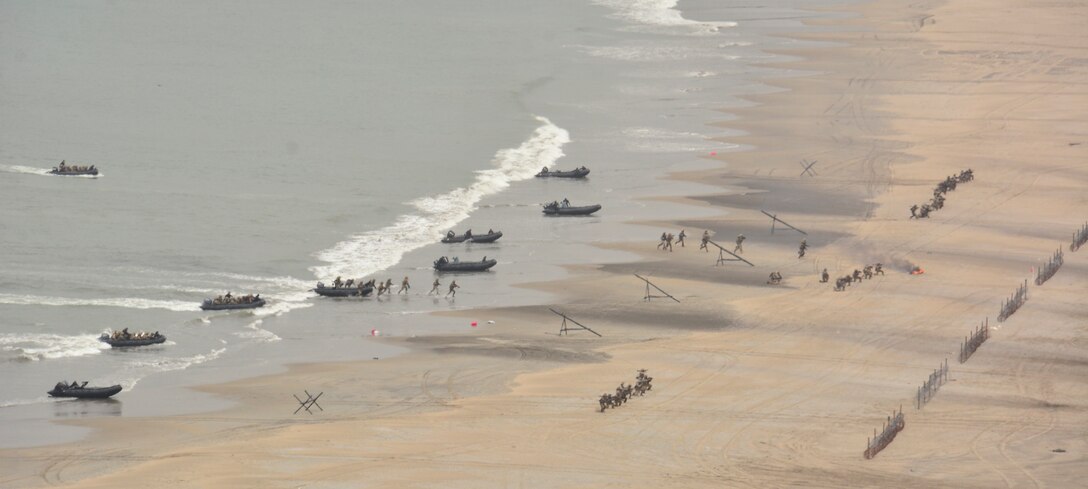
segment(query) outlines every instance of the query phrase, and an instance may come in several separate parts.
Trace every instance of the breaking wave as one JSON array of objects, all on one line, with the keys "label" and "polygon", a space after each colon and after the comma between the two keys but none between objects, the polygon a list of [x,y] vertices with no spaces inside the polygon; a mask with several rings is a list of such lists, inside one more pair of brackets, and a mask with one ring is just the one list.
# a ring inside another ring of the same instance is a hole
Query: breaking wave
[{"label": "breaking wave", "polygon": [[432,243],[447,229],[466,219],[481,199],[506,189],[511,183],[532,178],[541,167],[553,165],[563,154],[562,147],[570,141],[569,133],[543,117],[535,117],[542,124],[519,147],[499,150],[493,160],[494,168],[478,171],[475,181],[468,187],[458,188],[444,194],[421,198],[409,203],[420,212],[399,216],[394,223],[384,228],[357,234],[317,254],[317,258],[329,264],[310,268],[317,277],[363,277],[396,265],[406,253]]},{"label": "breaking wave", "polygon": [[681,11],[677,9],[678,0],[595,0],[594,4],[606,7],[614,11],[613,17],[635,24],[658,27],[683,27],[696,34],[711,34],[719,32],[723,28],[737,26],[736,22],[703,22],[691,20],[683,17]]}]

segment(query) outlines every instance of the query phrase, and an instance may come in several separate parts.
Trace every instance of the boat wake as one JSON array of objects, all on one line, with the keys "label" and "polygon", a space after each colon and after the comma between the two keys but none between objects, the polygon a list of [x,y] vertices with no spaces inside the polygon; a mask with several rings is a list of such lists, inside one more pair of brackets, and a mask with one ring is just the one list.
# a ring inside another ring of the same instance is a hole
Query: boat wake
[{"label": "boat wake", "polygon": [[135,361],[128,364],[124,369],[137,373],[118,383],[126,390],[131,390],[143,378],[151,372],[166,372],[186,369],[191,366],[201,364],[216,359],[225,352],[227,348],[217,348],[207,353],[177,358],[159,358]]},{"label": "boat wake", "polygon": [[38,168],[19,165],[0,165],[0,172],[29,174],[44,175],[49,175],[49,169]]},{"label": "boat wake", "polygon": [[263,323],[263,319],[259,319],[250,323],[245,326],[246,331],[234,333],[238,338],[255,339],[264,342],[273,342],[282,340],[282,338],[270,331],[263,329],[260,327]]},{"label": "boat wake", "polygon": [[[50,172],[51,168],[41,168],[18,165],[0,165],[0,172],[12,173],[29,174],[47,176],[53,176]],[[97,175],[64,175],[68,178],[98,178],[105,175],[100,170]]]},{"label": "boat wake", "polygon": [[50,359],[77,357],[98,354],[111,347],[100,341],[96,335],[81,335],[71,336],[52,334],[28,333],[18,334],[0,334],[0,361],[38,361]]},{"label": "boat wake", "polygon": [[562,147],[570,141],[569,133],[542,116],[535,118],[542,123],[521,146],[498,151],[493,160],[494,168],[478,171],[475,181],[468,187],[458,188],[440,195],[421,198],[409,203],[420,212],[400,216],[394,223],[384,228],[357,234],[317,254],[317,258],[328,264],[310,268],[317,277],[323,279],[336,276],[351,277],[364,277],[397,264],[406,253],[436,242],[443,232],[466,219],[482,198],[505,190],[514,182],[530,179],[544,166],[550,166],[563,156]]},{"label": "boat wake", "polygon": [[25,305],[72,306],[103,306],[139,309],[164,309],[174,311],[199,311],[199,304],[195,302],[143,299],[144,298],[112,298],[90,299],[8,294],[0,294],[0,304]]}]

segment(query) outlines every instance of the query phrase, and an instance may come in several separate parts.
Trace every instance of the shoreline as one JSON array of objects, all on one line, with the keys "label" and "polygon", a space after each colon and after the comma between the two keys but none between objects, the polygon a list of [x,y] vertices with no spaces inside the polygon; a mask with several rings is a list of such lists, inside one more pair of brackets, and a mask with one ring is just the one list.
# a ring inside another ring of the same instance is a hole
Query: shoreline
[{"label": "shoreline", "polygon": [[[907,485],[982,487],[1019,482],[1072,482],[1084,476],[1086,407],[1076,368],[1088,360],[1075,319],[1085,312],[1076,301],[1085,285],[1085,257],[1068,253],[1065,267],[965,365],[953,365],[953,380],[930,406],[908,413],[908,429],[874,461],[861,461],[862,437],[903,401],[978,319],[994,313],[996,303],[1011,290],[1072,222],[1046,223],[1034,217],[1043,209],[1054,221],[1057,195],[1072,212],[1088,178],[1071,164],[1020,170],[1006,157],[990,156],[975,168],[978,179],[949,196],[949,206],[929,221],[903,224],[902,211],[954,167],[935,153],[963,144],[963,138],[923,145],[895,132],[921,139],[951,129],[887,115],[920,111],[910,98],[868,91],[880,77],[850,78],[845,101],[832,103],[851,118],[826,118],[825,140],[805,137],[806,119],[776,120],[766,116],[785,103],[806,114],[817,114],[841,79],[832,69],[821,75],[772,81],[795,89],[752,97],[760,102],[724,125],[745,128],[748,135],[728,140],[757,146],[758,150],[728,153],[729,170],[684,173],[673,177],[751,189],[747,194],[685,197],[729,217],[682,221],[697,247],[696,225],[715,230],[723,246],[736,231],[749,236],[745,254],[757,267],[710,268],[711,254],[650,252],[649,243],[607,243],[603,246],[641,254],[641,262],[575,267],[579,278],[564,284],[526,284],[567,297],[600,296],[569,301],[563,309],[606,335],[602,341],[583,335],[556,341],[557,322],[543,306],[443,312],[458,316],[496,311],[497,323],[470,334],[382,340],[416,345],[410,353],[372,362],[294,365],[286,373],[206,387],[208,391],[239,396],[242,404],[214,414],[151,419],[99,420],[84,424],[133,433],[165,424],[181,430],[161,447],[126,448],[105,468],[75,454],[85,442],[59,447],[53,474],[81,479],[80,488],[150,480],[171,486],[268,485],[271,480],[433,485],[474,487],[546,480],[553,486],[603,486],[616,479],[687,486],[736,485]],[[346,382],[367,388],[329,401],[340,413],[306,421],[284,418],[270,388],[290,381],[319,388]],[[916,263],[927,271],[916,278],[889,267],[889,275],[839,294],[812,278],[822,262],[839,273],[885,257]],[[653,393],[603,415],[591,412],[596,396],[648,365],[656,383]],[[833,192],[758,174],[771,168],[783,173],[814,150],[827,165],[819,167],[821,186],[845,186],[863,198],[823,201]],[[758,212],[768,198],[785,219],[811,231],[811,259],[799,261],[793,256],[799,235],[767,233],[768,219]],[[649,274],[683,304],[638,302],[640,284],[627,274],[635,269]],[[850,47],[809,49],[800,67],[845,58],[847,68],[866,58],[833,52],[875,49],[857,39]],[[869,15],[836,23],[890,22],[873,14],[904,15],[900,2],[884,1],[847,7]],[[918,15],[924,28],[928,18],[963,26],[965,6],[940,5]],[[247,473],[216,459],[256,443],[265,449],[241,456]],[[181,455],[201,469],[202,480],[183,479],[172,457]],[[989,102],[1005,112],[1005,125],[1039,123],[1007,116],[1022,105],[998,99]],[[775,267],[786,276],[784,287],[772,288],[762,282]],[[976,138],[1000,136],[983,116]],[[1053,145],[1051,157],[1074,159],[1074,150]],[[782,150],[755,133],[796,142]],[[1054,178],[1057,171],[1071,171],[1078,180]],[[1041,449],[1059,443],[1069,456]],[[1027,186],[1018,182],[1028,171],[1036,176]],[[384,447],[368,447],[367,439],[384,439]],[[837,31],[815,37],[852,37]],[[1022,156],[1040,148],[1017,148]],[[998,207],[1003,219],[988,217]]]}]

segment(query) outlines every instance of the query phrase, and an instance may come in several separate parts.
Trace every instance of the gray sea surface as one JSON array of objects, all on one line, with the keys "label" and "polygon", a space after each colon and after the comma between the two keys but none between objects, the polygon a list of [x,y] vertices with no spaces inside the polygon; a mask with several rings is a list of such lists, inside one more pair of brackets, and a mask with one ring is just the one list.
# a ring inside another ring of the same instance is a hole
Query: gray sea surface
[{"label": "gray sea surface", "polygon": [[[765,65],[786,58],[766,51],[798,44],[777,34],[803,29],[801,19],[830,15],[798,9],[828,4],[820,1],[738,2],[651,0],[285,2],[197,2],[0,2],[0,380],[0,447],[40,445],[83,437],[80,429],[51,422],[81,417],[166,415],[222,408],[226,402],[186,387],[279,371],[288,363],[379,358],[399,353],[373,337],[469,331],[466,321],[430,315],[431,311],[548,303],[554,297],[516,284],[567,279],[563,264],[632,261],[633,255],[596,249],[594,243],[642,239],[650,246],[662,231],[625,223],[636,220],[710,215],[710,211],[651,201],[645,197],[712,192],[712,188],[661,179],[670,171],[715,167],[705,156],[737,150],[737,146],[710,139],[735,134],[707,123],[729,120],[728,108],[750,104],[743,95],[772,91],[760,78],[800,75]],[[339,300],[318,297],[308,289],[337,277],[412,280],[411,293],[381,299]],[[443,255],[471,261],[493,256],[499,263],[490,273],[440,277],[443,287],[455,278],[462,287],[454,299],[426,295],[435,277],[431,262]],[[61,379],[125,387],[114,401],[93,403],[50,399],[44,392]],[[99,333],[124,328],[165,333],[165,345],[114,350],[97,340]],[[253,311],[202,312],[201,299],[227,293],[260,293],[270,305]],[[590,218],[543,218],[539,203],[565,198],[576,204],[602,203],[604,209]],[[504,232],[495,244],[439,244],[444,232]],[[532,178],[542,166],[564,169],[585,165],[593,171],[583,182]],[[46,173],[61,161],[100,168],[99,177],[60,177]],[[481,328],[502,328],[480,317]]]}]

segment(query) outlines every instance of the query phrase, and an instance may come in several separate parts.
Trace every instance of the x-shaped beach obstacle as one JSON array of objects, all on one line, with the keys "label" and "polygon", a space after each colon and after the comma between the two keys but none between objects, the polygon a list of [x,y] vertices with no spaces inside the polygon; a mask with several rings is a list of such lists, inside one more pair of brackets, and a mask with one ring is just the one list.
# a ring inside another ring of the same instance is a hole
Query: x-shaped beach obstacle
[{"label": "x-shaped beach obstacle", "polygon": [[806,159],[804,159],[798,163],[804,168],[800,175],[802,177],[806,175],[813,177],[817,176],[813,168],[817,161],[810,162]]},{"label": "x-shaped beach obstacle", "polygon": [[303,409],[310,414],[312,414],[311,407],[316,407],[322,411],[324,409],[316,402],[324,393],[321,392],[315,396],[310,394],[307,390],[303,390],[307,397],[305,400],[301,399],[296,395],[292,396],[298,401],[300,405],[293,414],[296,414]]}]

